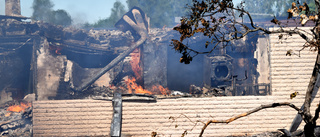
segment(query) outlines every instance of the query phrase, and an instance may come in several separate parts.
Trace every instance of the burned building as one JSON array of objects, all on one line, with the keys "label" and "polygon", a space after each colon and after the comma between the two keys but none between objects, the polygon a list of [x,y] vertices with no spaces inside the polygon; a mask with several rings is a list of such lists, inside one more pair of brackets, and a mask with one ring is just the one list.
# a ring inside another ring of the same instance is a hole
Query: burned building
[{"label": "burned building", "polygon": [[[168,83],[169,89],[187,91],[189,90],[190,85],[194,85],[207,88],[215,88],[223,91],[223,95],[230,96],[255,95],[270,95],[269,66],[269,58],[267,45],[266,41],[267,37],[256,34],[252,34],[243,40],[234,41],[230,46],[224,48],[222,47],[217,47],[210,55],[197,55],[191,63],[186,65],[180,63],[176,60],[168,60]],[[210,41],[210,39],[199,35],[192,39],[187,41],[188,45],[199,51],[206,51],[207,49],[203,48],[206,41]],[[181,55],[169,48],[168,53],[169,58],[173,58],[179,59]],[[262,67],[266,69],[261,70]]]},{"label": "burned building", "polygon": [[[12,117],[19,115],[32,119],[31,133],[35,136],[107,136],[111,135],[142,136],[156,135],[161,136],[180,136],[186,131],[190,137],[198,135],[202,127],[202,123],[212,119],[225,119],[250,110],[263,104],[283,101],[301,104],[304,96],[298,96],[294,99],[290,99],[289,95],[292,90],[303,92],[308,82],[309,74],[311,68],[315,54],[309,51],[302,51],[303,58],[285,56],[285,51],[292,48],[297,49],[303,42],[294,35],[294,43],[289,39],[279,42],[276,35],[250,37],[224,49],[220,49],[209,55],[198,55],[191,64],[187,65],[179,63],[180,54],[175,52],[169,47],[172,38],[177,38],[178,34],[169,29],[160,29],[150,28],[147,24],[148,18],[137,8],[124,16],[122,23],[116,25],[122,30],[88,30],[58,26],[39,21],[22,21],[25,17],[11,16],[1,16],[0,29],[0,58],[1,102],[5,103],[14,100],[23,100],[32,101],[32,108],[24,113],[7,113],[8,104],[2,106],[1,116],[10,115],[1,120],[1,135],[9,134],[22,124],[14,124]],[[206,130],[205,136],[233,136],[250,135],[268,131],[274,131],[280,128],[287,128],[296,112],[288,108],[275,108],[266,110],[226,125],[213,125]],[[199,36],[188,42],[192,46],[203,45],[207,38]],[[299,69],[304,70],[296,73]]]}]

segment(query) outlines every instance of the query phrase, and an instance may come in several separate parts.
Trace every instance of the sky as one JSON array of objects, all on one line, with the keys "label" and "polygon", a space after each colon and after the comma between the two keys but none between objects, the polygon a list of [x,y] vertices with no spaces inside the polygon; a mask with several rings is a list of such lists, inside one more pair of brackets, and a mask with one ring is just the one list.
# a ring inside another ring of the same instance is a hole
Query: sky
[{"label": "sky", "polygon": [[[99,19],[103,19],[108,17],[110,16],[113,5],[116,0],[51,0],[51,1],[54,5],[53,9],[55,10],[59,9],[63,9],[67,11],[71,16],[72,17],[74,22],[79,23],[84,23],[86,22],[93,23],[99,20]],[[29,17],[31,16],[33,11],[31,7],[32,7],[33,0],[20,0],[21,6],[21,14],[24,16]],[[4,15],[5,14],[4,3],[5,5],[5,0],[0,0],[0,15]],[[119,0],[122,4],[126,6],[126,0]]]},{"label": "sky", "polygon": [[[87,22],[92,23],[96,22],[100,19],[104,19],[110,16],[113,5],[116,0],[51,0],[51,1],[54,5],[53,9],[55,10],[59,9],[63,9],[67,11],[71,16],[74,24],[82,24]],[[32,7],[33,0],[20,0],[21,6],[21,13],[22,15],[27,17],[31,17],[33,11],[31,7]],[[5,0],[0,0],[0,15],[4,15],[5,14],[4,3],[5,5]],[[126,1],[127,0],[119,0],[123,5],[127,6]],[[235,3],[238,3],[242,0],[234,0]]]}]

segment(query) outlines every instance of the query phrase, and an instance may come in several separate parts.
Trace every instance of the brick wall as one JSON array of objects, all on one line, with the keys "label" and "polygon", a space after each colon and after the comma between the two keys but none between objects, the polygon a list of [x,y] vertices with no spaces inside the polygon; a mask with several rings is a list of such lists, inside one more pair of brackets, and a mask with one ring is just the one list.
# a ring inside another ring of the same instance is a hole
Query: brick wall
[{"label": "brick wall", "polygon": [[46,101],[37,101],[33,103],[33,137],[56,136],[108,136],[109,134],[112,116],[112,106],[111,102],[107,101],[91,100],[50,100]]},{"label": "brick wall", "polygon": [[[233,96],[223,97],[201,98],[160,99],[155,103],[123,102],[123,115],[122,136],[134,136],[138,137],[145,136],[150,136],[152,132],[156,132],[160,136],[180,136],[185,130],[189,130],[187,136],[193,137],[198,135],[203,125],[201,122],[205,122],[211,119],[224,120],[260,106],[262,104],[267,104],[277,102],[291,102],[300,107],[304,101],[304,97],[314,64],[316,53],[312,52],[307,49],[301,52],[301,57],[295,56],[286,56],[287,50],[299,51],[304,42],[299,36],[294,35],[286,40],[278,41],[278,35],[270,35],[268,44],[270,52],[270,65],[271,95],[267,96]],[[228,124],[211,124],[204,133],[205,136],[249,135],[269,131],[275,131],[281,128],[289,129],[292,121],[297,112],[291,108],[287,107],[280,107],[276,108],[271,108],[263,110],[246,117],[237,120]],[[317,95],[312,106],[312,114],[314,112],[316,105],[319,101],[319,95]],[[296,91],[300,93],[296,98],[290,100],[290,94]],[[103,119],[107,119],[111,122],[112,115],[111,113]],[[112,106],[110,101],[104,101],[108,106]],[[106,125],[105,132],[109,133],[110,129]],[[169,117],[173,117],[177,120],[174,121]],[[303,123],[299,128],[303,128]],[[199,121],[198,124],[194,122]],[[36,117],[33,118],[37,121]],[[48,112],[44,110],[42,112]]]},{"label": "brick wall", "polygon": [[[158,133],[161,136],[180,136],[185,130],[194,129],[188,132],[188,136],[196,136],[199,134],[203,124],[199,123],[194,128],[194,122],[198,120],[205,122],[210,119],[224,120],[236,115],[255,108],[263,104],[278,102],[290,102],[299,107],[302,105],[307,87],[312,71],[316,56],[316,53],[307,49],[300,52],[301,58],[295,55],[291,56],[286,56],[286,51],[292,49],[297,55],[305,42],[297,35],[279,41],[277,34],[269,35],[269,43],[265,44],[269,46],[270,54],[270,75],[272,95],[268,96],[249,96],[225,97],[203,98],[192,98],[170,99],[159,100],[157,103],[124,103],[123,114],[123,133],[128,135],[139,136],[149,136],[153,131]],[[264,110],[244,118],[239,119],[229,124],[213,124],[209,126],[205,132],[204,136],[218,136],[237,135],[254,134],[269,131],[275,131],[281,128],[289,129],[294,118],[297,112],[291,108],[287,107],[280,107],[278,108],[272,108]],[[312,106],[312,113],[314,113],[315,108],[319,100],[319,95],[317,95]],[[300,94],[295,98],[290,100],[290,94],[296,91]],[[189,118],[183,116],[179,118],[174,122],[168,117],[179,117],[182,113]],[[304,122],[299,128],[303,128]],[[308,31],[309,28],[302,28]]]}]

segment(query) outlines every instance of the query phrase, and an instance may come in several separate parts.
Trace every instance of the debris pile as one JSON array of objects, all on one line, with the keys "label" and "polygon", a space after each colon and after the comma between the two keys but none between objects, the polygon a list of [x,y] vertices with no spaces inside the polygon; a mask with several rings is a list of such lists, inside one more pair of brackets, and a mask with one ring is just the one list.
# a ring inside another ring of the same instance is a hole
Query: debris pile
[{"label": "debris pile", "polygon": [[0,107],[0,136],[32,136],[32,110],[31,103],[25,102],[21,102],[19,103],[15,101],[7,104]]},{"label": "debris pile", "polygon": [[[161,86],[152,88],[153,89],[142,89],[147,91],[145,92],[147,93],[137,93],[135,90],[137,89],[132,89],[132,84],[131,86],[129,85],[128,84],[128,81],[123,80],[116,85],[118,86],[110,86],[106,87],[106,86],[101,87],[93,85],[90,87],[84,92],[73,92],[75,93],[70,96],[70,98],[75,99],[97,99],[112,100],[113,94],[114,92],[118,92],[124,94],[131,94],[134,96],[152,96],[153,98],[160,99],[180,98],[183,97],[209,97],[226,96],[229,92],[225,90],[217,88],[213,88],[199,87],[192,85],[190,87],[189,93],[187,92],[171,90],[165,88],[161,88]],[[148,92],[154,93],[156,94],[151,94]],[[133,81],[129,82],[129,84],[133,83],[131,82]],[[131,92],[129,92],[130,90],[129,89],[131,88]]]}]

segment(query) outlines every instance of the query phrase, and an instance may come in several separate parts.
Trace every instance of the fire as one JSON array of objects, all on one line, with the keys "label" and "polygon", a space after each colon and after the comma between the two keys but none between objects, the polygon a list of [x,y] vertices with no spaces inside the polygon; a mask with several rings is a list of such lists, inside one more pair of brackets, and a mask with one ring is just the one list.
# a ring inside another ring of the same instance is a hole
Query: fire
[{"label": "fire", "polygon": [[169,95],[169,89],[167,88],[165,88],[161,85],[156,85],[158,86],[154,85],[152,87],[152,91],[155,93],[161,93],[163,95]]},{"label": "fire", "polygon": [[54,51],[55,53],[56,54],[61,55],[61,52],[62,48],[57,46],[50,45],[49,48],[50,51]]},{"label": "fire", "polygon": [[136,78],[139,79],[141,78],[141,74],[140,74],[142,69],[141,68],[139,64],[140,64],[140,51],[141,50],[137,49],[130,54],[131,58],[130,64],[132,69],[134,73]]},{"label": "fire", "polygon": [[133,93],[142,94],[158,94],[167,95],[169,94],[169,90],[160,85],[156,85],[152,86],[152,89],[150,90],[145,89],[141,86],[136,83],[136,80],[140,80],[142,76],[141,75],[142,69],[140,66],[140,62],[141,58],[140,57],[141,51],[139,48],[135,50],[130,54],[131,58],[130,64],[135,76],[135,78],[129,78],[125,81],[127,85],[128,91],[129,94]]},{"label": "fire", "polygon": [[10,113],[6,113],[5,116],[6,117],[7,117],[11,116],[12,112],[8,112]]},{"label": "fire", "polygon": [[147,90],[143,89],[144,88],[136,83],[136,79],[134,78],[129,79],[131,78],[129,78],[126,82],[128,90],[128,93],[132,94],[131,93],[147,94],[152,94],[152,92]]},{"label": "fire", "polygon": [[158,94],[167,95],[169,94],[169,90],[168,88],[164,88],[164,87],[160,85],[156,85],[152,86],[152,87],[151,91],[150,91],[146,89],[145,89],[141,86],[136,83],[136,79],[134,78],[130,78],[125,81],[127,85],[128,91],[129,94],[133,93],[140,94]]},{"label": "fire", "polygon": [[7,111],[16,112],[26,111],[24,110],[28,108],[31,107],[31,103],[25,103],[21,102],[20,105],[14,105],[7,108]]}]

